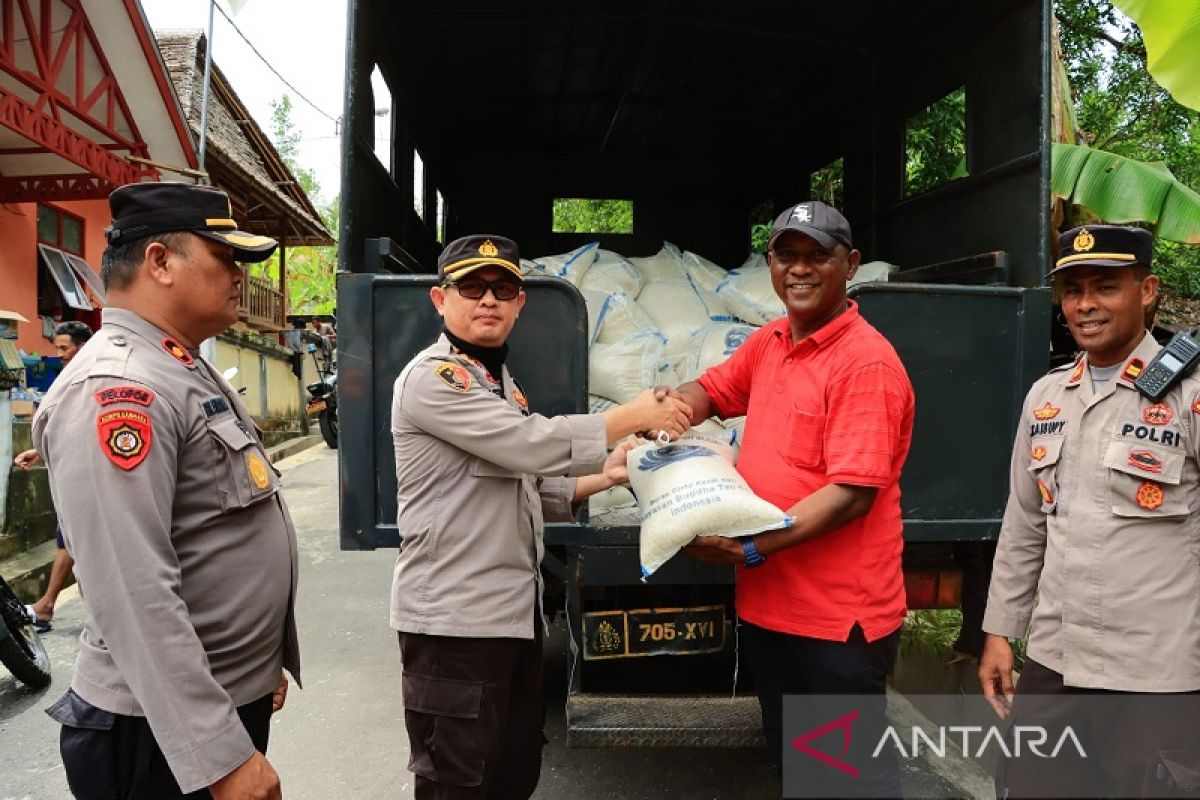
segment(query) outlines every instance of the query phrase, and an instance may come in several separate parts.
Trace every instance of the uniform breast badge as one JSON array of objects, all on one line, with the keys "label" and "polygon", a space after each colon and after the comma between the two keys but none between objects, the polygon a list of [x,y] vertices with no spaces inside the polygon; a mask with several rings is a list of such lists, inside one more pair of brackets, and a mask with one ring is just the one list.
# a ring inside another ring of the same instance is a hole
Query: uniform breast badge
[{"label": "uniform breast badge", "polygon": [[270,480],[268,468],[261,457],[255,452],[251,452],[247,459],[248,471],[255,486],[259,489],[267,489],[270,485]]},{"label": "uniform breast badge", "polygon": [[1135,495],[1135,500],[1138,506],[1144,509],[1151,510],[1159,508],[1164,503],[1164,495],[1163,491],[1159,485],[1151,481],[1146,481],[1139,486]]},{"label": "uniform breast badge", "polygon": [[1031,456],[1034,461],[1041,461],[1047,454],[1046,448],[1042,446],[1037,446],[1032,449]]},{"label": "uniform breast badge", "polygon": [[1037,420],[1042,421],[1053,419],[1062,411],[1059,407],[1053,406],[1050,402],[1046,402],[1044,405],[1034,410],[1033,415]]},{"label": "uniform breast badge", "polygon": [[1163,403],[1157,403],[1143,409],[1142,414],[1143,421],[1152,425],[1162,426],[1167,424],[1174,418],[1174,412],[1169,406]]},{"label": "uniform breast badge", "polygon": [[97,420],[97,432],[103,454],[115,465],[126,471],[132,470],[142,463],[147,456],[153,440],[152,420],[147,414],[133,410],[120,409],[101,413]]}]

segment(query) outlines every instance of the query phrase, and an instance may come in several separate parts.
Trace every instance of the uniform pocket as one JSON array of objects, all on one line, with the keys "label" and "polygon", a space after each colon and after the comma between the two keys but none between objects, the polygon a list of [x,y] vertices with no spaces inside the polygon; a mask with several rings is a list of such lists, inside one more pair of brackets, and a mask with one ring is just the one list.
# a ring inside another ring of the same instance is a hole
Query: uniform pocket
[{"label": "uniform pocket", "polygon": [[229,414],[207,420],[209,433],[215,445],[214,486],[223,511],[251,505],[276,493],[278,486],[276,477],[257,441],[240,423],[236,415]]},{"label": "uniform pocket", "polygon": [[522,474],[480,458],[475,458],[471,468],[471,474],[475,477],[517,479],[523,477]]},{"label": "uniform pocket", "polygon": [[814,467],[821,463],[823,455],[824,432],[826,417],[822,414],[814,414],[793,405],[789,411],[786,435],[781,440],[782,455],[790,463],[804,467]]},{"label": "uniform pocket", "polygon": [[482,784],[491,737],[496,733],[488,730],[481,718],[483,695],[483,683],[426,676],[405,672],[402,677],[402,692],[411,751],[409,769],[416,774],[439,783],[457,786],[478,786]]},{"label": "uniform pocket", "polygon": [[1041,512],[1049,514],[1056,509],[1058,496],[1057,477],[1057,466],[1060,460],[1064,441],[1064,436],[1045,436],[1036,438],[1032,441],[1028,468],[1041,496]]},{"label": "uniform pocket", "polygon": [[1121,439],[1109,441],[1102,463],[1108,468],[1111,509],[1115,516],[1143,518],[1164,518],[1185,516],[1189,513],[1185,492],[1180,485],[1185,456],[1182,450]]}]

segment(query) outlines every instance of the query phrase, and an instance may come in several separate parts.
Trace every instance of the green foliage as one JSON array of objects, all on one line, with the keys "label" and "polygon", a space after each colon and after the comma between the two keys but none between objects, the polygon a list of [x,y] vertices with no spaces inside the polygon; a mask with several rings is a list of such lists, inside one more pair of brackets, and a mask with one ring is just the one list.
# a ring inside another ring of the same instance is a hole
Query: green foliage
[{"label": "green foliage", "polygon": [[767,248],[774,217],[774,199],[768,198],[752,208],[749,215],[751,247],[751,252],[765,252]]},{"label": "green foliage", "polygon": [[[1060,25],[1060,40],[1067,74],[1073,89],[1078,122],[1088,145],[1142,162],[1161,162],[1184,185],[1195,190],[1200,184],[1200,114],[1177,103],[1151,76],[1147,68],[1147,52],[1140,28],[1106,0],[1055,0],[1055,12]],[[1155,270],[1168,286],[1188,296],[1197,296],[1200,280],[1192,276],[1200,272],[1200,251],[1195,247],[1174,247],[1164,244],[1157,246]]]},{"label": "green foliage", "polygon": [[839,158],[816,172],[811,176],[811,191],[812,197],[840,210],[844,209],[844,178],[843,159]]},{"label": "green foliage", "polygon": [[966,93],[964,87],[960,87],[907,120],[905,140],[906,152],[906,196],[912,196],[930,190],[950,181],[966,175]]},{"label": "green foliage", "polygon": [[[296,247],[287,249],[287,283],[290,314],[330,314],[336,308],[336,247]],[[272,101],[272,123],[270,135],[278,153],[316,208],[326,228],[336,236],[339,230],[340,210],[340,194],[327,204],[322,204],[319,197],[320,187],[313,171],[300,165],[298,161],[298,145],[303,135],[291,119],[292,104],[289,96],[285,93],[279,101]],[[255,267],[252,274],[267,276],[277,282],[279,275],[279,252]]]},{"label": "green foliage", "polygon": [[943,610],[917,610],[909,612],[901,635],[901,647],[906,650],[915,649],[931,653],[941,657],[949,657],[952,653],[953,645],[959,633],[962,623],[962,614],[960,609],[947,609]]},{"label": "green foliage", "polygon": [[598,199],[588,198],[556,198],[553,202],[552,231],[558,232],[601,233],[633,233],[633,204],[631,200]]}]

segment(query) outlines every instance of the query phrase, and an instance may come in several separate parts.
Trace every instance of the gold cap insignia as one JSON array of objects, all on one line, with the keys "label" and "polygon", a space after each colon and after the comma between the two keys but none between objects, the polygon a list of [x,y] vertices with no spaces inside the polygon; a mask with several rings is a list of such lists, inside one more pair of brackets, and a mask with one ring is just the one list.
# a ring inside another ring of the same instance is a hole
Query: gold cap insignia
[{"label": "gold cap insignia", "polygon": [[1083,252],[1090,251],[1095,245],[1095,238],[1087,229],[1082,229],[1073,241],[1073,248],[1075,252]]},{"label": "gold cap insignia", "polygon": [[488,257],[494,257],[498,255],[499,251],[490,239],[479,246],[478,251],[481,256]]}]

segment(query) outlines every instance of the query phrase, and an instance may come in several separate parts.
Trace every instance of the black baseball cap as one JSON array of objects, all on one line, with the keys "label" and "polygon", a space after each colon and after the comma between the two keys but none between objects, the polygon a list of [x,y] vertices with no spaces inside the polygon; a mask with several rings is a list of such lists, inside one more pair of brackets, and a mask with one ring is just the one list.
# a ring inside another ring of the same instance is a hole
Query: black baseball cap
[{"label": "black baseball cap", "polygon": [[511,272],[519,281],[523,279],[523,273],[519,263],[519,254],[517,244],[507,237],[491,234],[476,234],[459,238],[446,244],[438,259],[438,277],[448,280],[457,280],[477,269],[487,266],[498,266]]},{"label": "black baseball cap", "polygon": [[1110,225],[1086,225],[1069,230],[1059,236],[1058,258],[1055,263],[1055,268],[1048,273],[1048,277],[1075,266],[1133,266],[1139,264],[1151,267],[1153,248],[1153,235],[1145,229],[1134,227]]},{"label": "black baseball cap", "polygon": [[853,250],[850,225],[844,216],[836,209],[820,201],[813,200],[800,203],[786,209],[775,219],[767,246],[772,247],[778,235],[790,230],[797,231],[812,238],[826,248],[831,248],[840,243]]},{"label": "black baseball cap", "polygon": [[239,230],[237,222],[232,218],[232,209],[227,193],[211,186],[176,182],[147,182],[120,186],[108,196],[113,223],[105,232],[108,243],[113,246],[158,233],[175,232],[190,232],[233,247],[236,260],[246,262],[259,262],[269,258],[279,244],[273,239]]}]

